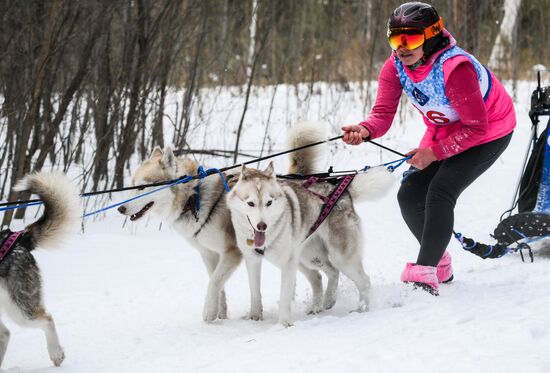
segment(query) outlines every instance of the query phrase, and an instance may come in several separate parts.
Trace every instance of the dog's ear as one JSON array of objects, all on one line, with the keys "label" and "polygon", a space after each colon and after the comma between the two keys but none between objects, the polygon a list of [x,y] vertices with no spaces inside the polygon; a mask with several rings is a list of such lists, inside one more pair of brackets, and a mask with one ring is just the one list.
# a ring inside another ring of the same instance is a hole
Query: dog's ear
[{"label": "dog's ear", "polygon": [[163,155],[161,161],[165,168],[174,171],[171,173],[175,173],[176,167],[176,160],[173,152],[170,146],[166,146],[164,150]]},{"label": "dog's ear", "polygon": [[270,161],[268,165],[264,171],[267,175],[269,177],[273,177],[274,175],[274,170],[273,161]]},{"label": "dog's ear", "polygon": [[150,158],[162,157],[163,153],[162,149],[158,146],[156,146],[153,150],[150,156]]},{"label": "dog's ear", "polygon": [[245,164],[242,164],[241,167],[239,179],[245,180],[247,178],[248,174],[248,169]]}]

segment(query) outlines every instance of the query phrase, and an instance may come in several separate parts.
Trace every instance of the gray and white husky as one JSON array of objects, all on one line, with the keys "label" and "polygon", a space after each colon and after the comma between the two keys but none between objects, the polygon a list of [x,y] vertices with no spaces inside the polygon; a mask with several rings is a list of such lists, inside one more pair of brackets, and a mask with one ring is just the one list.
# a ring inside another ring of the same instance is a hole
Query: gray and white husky
[{"label": "gray and white husky", "polygon": [[[119,212],[130,217],[130,220],[135,221],[152,212],[159,216],[162,221],[170,226],[198,250],[210,277],[203,312],[203,319],[207,322],[227,318],[227,308],[224,284],[240,263],[242,256],[236,244],[234,232],[224,197],[225,190],[220,178],[216,174],[202,179],[176,185],[129,202],[119,207]],[[157,147],[153,151],[150,157],[133,172],[132,185],[140,185],[160,182],[174,179],[183,175],[197,175],[198,165],[194,161],[174,156],[173,151],[168,147],[163,150]],[[134,193],[141,194],[153,188],[149,187]]]},{"label": "gray and white husky", "polygon": [[[40,196],[45,206],[44,213],[37,221],[26,227],[12,249],[0,263],[0,311],[7,314],[17,323],[23,326],[41,328],[45,333],[49,355],[54,365],[59,366],[65,358],[64,351],[60,344],[52,316],[47,312],[43,303],[41,275],[37,264],[31,252],[37,247],[44,248],[56,248],[65,235],[76,231],[79,219],[80,203],[76,187],[62,174],[46,173],[37,173],[28,175],[18,182],[15,189],[21,191],[29,191]],[[0,319],[0,366],[5,355],[10,336],[10,332]],[[4,242],[10,234],[10,230],[0,231],[0,243]]]},{"label": "gray and white husky", "polygon": [[[264,257],[281,269],[281,284],[279,308],[279,324],[291,326],[291,302],[294,295],[297,269],[303,273],[311,285],[313,297],[308,313],[317,313],[324,309],[329,309],[335,304],[338,281],[340,271],[353,281],[359,292],[359,311],[368,311],[370,281],[362,266],[362,240],[360,219],[353,207],[355,201],[380,198],[388,190],[394,179],[393,175],[384,168],[375,168],[366,173],[357,175],[328,217],[308,239],[308,232],[319,216],[324,202],[315,194],[329,195],[334,186],[324,182],[318,183],[306,190],[302,185],[303,181],[277,179],[271,162],[264,171],[243,167],[238,181],[226,197],[230,210],[239,248],[243,252],[248,273],[251,297],[250,319],[262,319],[262,305],[260,287],[261,262]],[[304,122],[293,128],[290,133],[290,149],[311,143],[326,139],[324,128],[320,123]],[[317,171],[315,164],[320,152],[325,152],[324,147],[312,147],[290,154],[290,173],[306,175]],[[324,297],[320,270],[326,273],[328,282]]]}]

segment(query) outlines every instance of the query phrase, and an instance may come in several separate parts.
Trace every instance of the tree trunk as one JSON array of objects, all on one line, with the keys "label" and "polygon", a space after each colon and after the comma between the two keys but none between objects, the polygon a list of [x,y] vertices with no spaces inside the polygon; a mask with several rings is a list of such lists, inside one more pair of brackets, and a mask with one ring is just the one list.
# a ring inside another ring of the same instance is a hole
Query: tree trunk
[{"label": "tree trunk", "polygon": [[488,65],[492,69],[503,72],[509,72],[511,68],[511,57],[514,32],[516,27],[519,10],[521,4],[521,0],[504,0],[504,16],[501,23],[500,30],[492,50]]}]

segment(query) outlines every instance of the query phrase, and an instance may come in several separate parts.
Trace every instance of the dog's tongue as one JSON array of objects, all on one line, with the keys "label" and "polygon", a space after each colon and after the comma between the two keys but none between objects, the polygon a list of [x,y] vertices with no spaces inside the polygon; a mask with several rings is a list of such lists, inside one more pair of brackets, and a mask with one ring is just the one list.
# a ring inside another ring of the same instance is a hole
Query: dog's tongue
[{"label": "dog's tongue", "polygon": [[262,248],[265,242],[265,231],[260,231],[254,230],[254,246],[257,248]]}]

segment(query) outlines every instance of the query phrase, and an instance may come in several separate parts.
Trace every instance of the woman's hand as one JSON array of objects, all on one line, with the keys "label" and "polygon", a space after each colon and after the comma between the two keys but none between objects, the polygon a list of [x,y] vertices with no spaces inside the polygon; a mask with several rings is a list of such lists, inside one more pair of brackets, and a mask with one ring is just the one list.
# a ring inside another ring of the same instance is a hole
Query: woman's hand
[{"label": "woman's hand", "polygon": [[421,149],[422,148],[417,148],[412,150],[405,155],[409,156],[413,155],[411,159],[407,160],[407,163],[410,164],[416,168],[421,170],[429,166],[433,162],[437,160],[436,156],[431,148],[427,148]]},{"label": "woman's hand", "polygon": [[369,137],[370,133],[364,126],[360,125],[349,125],[347,126],[343,126],[342,129],[344,132],[343,137],[343,141],[348,144],[353,145],[357,145],[363,143],[365,139]]}]

